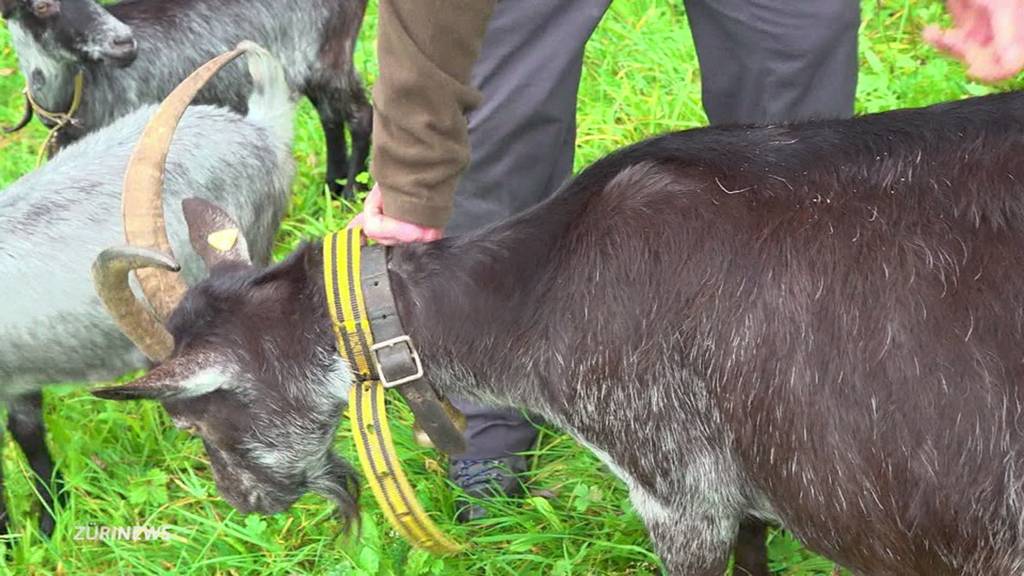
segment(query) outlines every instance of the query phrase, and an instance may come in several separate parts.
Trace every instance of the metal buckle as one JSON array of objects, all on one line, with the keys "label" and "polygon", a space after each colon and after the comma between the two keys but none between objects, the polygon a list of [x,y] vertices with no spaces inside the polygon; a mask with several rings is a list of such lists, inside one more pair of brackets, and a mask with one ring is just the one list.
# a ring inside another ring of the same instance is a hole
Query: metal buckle
[{"label": "metal buckle", "polygon": [[[397,337],[372,345],[370,349],[377,372],[381,382],[385,388],[392,388],[422,378],[424,373],[421,361],[409,335],[402,335]],[[415,366],[416,370],[413,374],[392,381],[387,379],[380,362],[378,353],[381,349],[393,347],[404,342],[408,347],[409,352]]]}]

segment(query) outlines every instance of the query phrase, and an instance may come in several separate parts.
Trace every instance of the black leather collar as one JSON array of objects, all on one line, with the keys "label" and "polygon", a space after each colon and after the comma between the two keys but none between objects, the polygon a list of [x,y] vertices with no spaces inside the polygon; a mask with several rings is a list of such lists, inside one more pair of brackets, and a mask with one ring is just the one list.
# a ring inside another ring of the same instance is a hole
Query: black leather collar
[{"label": "black leather collar", "polygon": [[396,387],[415,415],[417,423],[429,437],[436,448],[448,454],[457,454],[465,451],[466,447],[463,433],[452,419],[453,413],[461,416],[447,400],[439,397],[424,375],[420,359],[413,343],[403,329],[391,289],[387,263],[390,249],[376,245],[363,248],[361,262],[363,291],[367,313],[375,343],[373,347],[374,361],[381,381],[388,387]]}]

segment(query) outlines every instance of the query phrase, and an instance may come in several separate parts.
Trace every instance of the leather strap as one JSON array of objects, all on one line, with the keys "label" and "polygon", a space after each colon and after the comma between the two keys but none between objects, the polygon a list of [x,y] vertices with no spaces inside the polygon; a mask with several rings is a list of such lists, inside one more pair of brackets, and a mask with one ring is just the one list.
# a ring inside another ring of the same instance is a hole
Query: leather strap
[{"label": "leather strap", "polygon": [[81,104],[84,87],[84,72],[79,70],[73,80],[73,88],[72,101],[67,112],[54,112],[44,109],[34,98],[27,83],[23,93],[30,108],[43,122],[49,126],[49,132],[37,155],[36,168],[42,165],[44,157],[52,152],[58,133],[67,126],[76,124],[75,116]]},{"label": "leather strap", "polygon": [[[405,335],[391,290],[387,262],[388,251],[385,247],[376,245],[364,248],[362,258],[362,285],[368,316],[375,343],[380,343],[397,340]],[[453,414],[460,418],[461,414],[445,400],[439,398],[426,378],[422,377],[397,386],[416,418],[417,423],[429,437],[437,449],[450,455],[462,453],[467,449],[463,432],[452,419]],[[382,378],[387,388],[389,382],[396,382],[422,371],[420,361],[411,341],[403,341],[375,350]]]},{"label": "leather strap", "polygon": [[428,426],[438,434],[436,441],[462,445],[462,436],[428,383],[422,380],[422,367],[411,338],[404,334],[390,290],[386,264],[387,251],[380,249],[367,249],[364,260],[359,229],[355,229],[328,235],[323,239],[324,281],[330,315],[339,353],[350,365],[359,380],[351,387],[349,405],[353,436],[364,474],[376,499],[389,523],[407,540],[416,546],[438,553],[453,553],[461,550],[462,546],[448,538],[437,528],[421,506],[402,469],[393,444],[384,400],[385,382],[398,383],[418,421]]}]

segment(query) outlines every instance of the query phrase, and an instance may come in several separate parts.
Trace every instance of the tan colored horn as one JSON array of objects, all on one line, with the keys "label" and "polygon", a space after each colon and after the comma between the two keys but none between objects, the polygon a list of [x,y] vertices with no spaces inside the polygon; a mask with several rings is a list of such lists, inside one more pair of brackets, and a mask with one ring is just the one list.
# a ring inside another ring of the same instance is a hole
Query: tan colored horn
[{"label": "tan colored horn", "polygon": [[[145,128],[129,162],[124,179],[123,210],[125,238],[128,245],[158,251],[173,259],[174,255],[167,237],[162,200],[162,190],[166,159],[177,124],[196,95],[221,68],[255,45],[244,43],[236,48],[209,61],[190,75],[164,100]],[[174,272],[156,269],[139,269],[136,273],[144,294],[160,319],[166,320],[187,289],[183,280]]]},{"label": "tan colored horn", "polygon": [[172,258],[157,251],[134,247],[117,247],[103,250],[93,263],[92,272],[95,288],[102,302],[123,332],[147,357],[155,362],[161,362],[170,357],[174,348],[174,339],[162,322],[151,310],[140,302],[130,288],[129,273],[140,268],[149,267],[170,271],[178,271],[178,266]]}]

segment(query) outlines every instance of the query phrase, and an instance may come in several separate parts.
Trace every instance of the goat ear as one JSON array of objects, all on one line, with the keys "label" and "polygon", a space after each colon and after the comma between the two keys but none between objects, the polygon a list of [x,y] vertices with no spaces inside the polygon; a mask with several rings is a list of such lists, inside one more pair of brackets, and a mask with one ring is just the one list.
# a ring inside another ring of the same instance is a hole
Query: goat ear
[{"label": "goat ear", "polygon": [[223,262],[238,262],[252,264],[246,241],[239,226],[230,215],[216,204],[200,198],[189,198],[182,201],[182,205],[191,243],[194,249],[204,262],[208,270]]},{"label": "goat ear", "polygon": [[227,386],[230,381],[231,370],[221,366],[211,365],[208,359],[183,356],[165,364],[158,366],[145,375],[127,384],[123,385],[92,390],[92,394],[100,398],[111,400],[164,399],[179,399],[199,396]]}]

